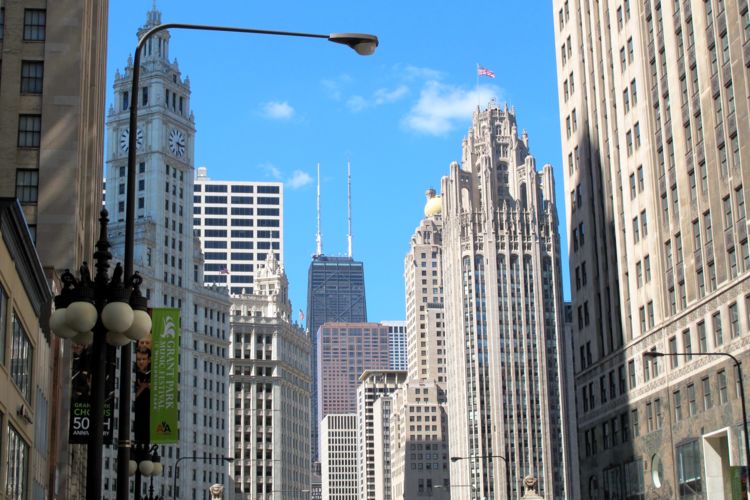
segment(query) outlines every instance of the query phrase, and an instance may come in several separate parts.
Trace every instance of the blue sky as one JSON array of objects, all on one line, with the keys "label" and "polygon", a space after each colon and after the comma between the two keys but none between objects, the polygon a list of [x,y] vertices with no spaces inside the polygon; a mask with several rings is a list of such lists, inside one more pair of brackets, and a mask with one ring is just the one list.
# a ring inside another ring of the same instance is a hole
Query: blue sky
[{"label": "blue sky", "polygon": [[[207,166],[209,177],[219,180],[279,180],[285,182],[285,264],[290,283],[290,293],[294,309],[305,309],[307,269],[315,249],[316,207],[315,164],[321,165],[323,251],[329,255],[343,255],[347,252],[346,163],[352,160],[353,256],[364,263],[370,321],[404,319],[403,260],[411,235],[422,217],[425,189],[438,186],[451,161],[461,159],[461,145],[477,103],[476,63],[495,71],[496,79],[481,78],[479,92],[483,108],[491,96],[516,107],[519,129],[526,129],[538,167],[551,162],[555,169],[566,297],[570,297],[567,269],[567,244],[564,237],[564,196],[551,5],[545,1],[481,0],[464,4],[439,0],[371,3],[332,1],[315,2],[222,0],[210,3],[194,0],[157,0],[163,22],[199,23],[321,33],[360,32],[377,34],[381,43],[374,56],[361,57],[347,48],[323,40],[191,31],[172,31],[170,54],[190,78],[196,126],[195,166]],[[111,0],[110,5],[107,101],[111,101],[114,70],[123,68],[136,43],[136,29],[143,24],[153,0]]]}]

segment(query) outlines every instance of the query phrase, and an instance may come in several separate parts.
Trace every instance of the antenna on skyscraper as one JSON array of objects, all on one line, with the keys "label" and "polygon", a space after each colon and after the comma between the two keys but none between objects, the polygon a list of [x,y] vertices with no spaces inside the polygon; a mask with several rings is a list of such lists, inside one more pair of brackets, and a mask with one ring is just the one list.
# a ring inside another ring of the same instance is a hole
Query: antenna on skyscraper
[{"label": "antenna on skyscraper", "polygon": [[321,224],[321,215],[320,192],[320,166],[318,162],[317,167],[317,223],[316,246],[316,255],[322,255],[322,247]]},{"label": "antenna on skyscraper", "polygon": [[351,259],[352,255],[352,239],[351,204],[351,174],[350,159],[347,162],[348,186],[348,255]]}]

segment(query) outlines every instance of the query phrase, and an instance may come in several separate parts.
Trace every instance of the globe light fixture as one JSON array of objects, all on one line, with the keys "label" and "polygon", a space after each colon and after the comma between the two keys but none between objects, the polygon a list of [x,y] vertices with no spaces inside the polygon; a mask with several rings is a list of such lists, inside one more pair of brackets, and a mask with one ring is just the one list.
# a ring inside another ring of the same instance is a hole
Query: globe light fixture
[{"label": "globe light fixture", "polygon": [[[132,452],[133,458],[129,462],[129,474],[134,477],[135,482],[134,487],[136,500],[162,500],[161,496],[154,496],[153,478],[163,475],[163,465],[161,464],[157,445],[150,446],[146,444],[139,443],[134,445]],[[141,495],[142,486],[141,479],[142,475],[150,478],[149,495],[142,498]]]},{"label": "globe light fixture", "polygon": [[61,276],[61,292],[55,299],[55,309],[49,320],[49,326],[53,333],[63,339],[70,339],[77,344],[90,347],[87,358],[91,364],[88,368],[91,378],[89,401],[86,489],[86,500],[100,500],[102,455],[104,432],[104,417],[107,344],[114,346],[125,346],[133,340],[141,338],[150,332],[151,322],[147,312],[147,304],[140,292],[141,277],[136,273],[123,277],[123,267],[118,263],[110,276],[108,271],[112,257],[107,232],[109,220],[107,210],[103,208],[100,214],[100,234],[94,255],[94,267],[96,271],[93,278],[87,262],[82,263],[77,279],[68,269]]}]

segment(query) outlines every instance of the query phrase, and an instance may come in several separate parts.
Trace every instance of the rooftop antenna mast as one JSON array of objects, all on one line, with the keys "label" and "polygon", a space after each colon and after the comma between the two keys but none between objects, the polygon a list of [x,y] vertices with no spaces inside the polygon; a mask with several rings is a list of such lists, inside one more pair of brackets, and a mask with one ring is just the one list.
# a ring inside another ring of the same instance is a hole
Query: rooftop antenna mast
[{"label": "rooftop antenna mast", "polygon": [[320,165],[318,162],[317,167],[317,223],[316,246],[316,255],[322,255],[322,247],[321,224],[321,215],[320,192]]},{"label": "rooftop antenna mast", "polygon": [[350,159],[347,162],[348,186],[348,255],[351,259],[352,255],[352,236],[351,199],[351,174]]}]

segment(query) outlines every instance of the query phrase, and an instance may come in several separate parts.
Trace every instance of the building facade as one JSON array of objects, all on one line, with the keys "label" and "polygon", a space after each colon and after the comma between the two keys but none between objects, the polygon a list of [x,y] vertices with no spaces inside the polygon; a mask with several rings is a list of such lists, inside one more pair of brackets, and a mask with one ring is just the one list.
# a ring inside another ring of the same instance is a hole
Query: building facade
[{"label": "building facade", "polygon": [[518,136],[515,112],[491,102],[486,110],[474,112],[472,125],[463,143],[462,165],[451,163],[449,176],[442,178],[443,261],[446,322],[448,417],[451,455],[467,458],[451,463],[451,482],[472,487],[451,489],[456,498],[514,498],[520,495],[523,478],[531,474],[539,479],[540,493],[546,498],[565,498],[559,363],[557,356],[562,333],[562,294],[559,246],[552,166],[547,164],[539,173],[529,150],[527,133]]},{"label": "building facade", "polygon": [[208,178],[206,167],[198,167],[195,179],[193,198],[193,231],[200,239],[205,261],[203,265],[205,283],[226,286],[232,295],[246,294],[252,296],[255,270],[265,262],[267,254],[274,253],[277,261],[283,263],[283,184],[279,182],[219,181]]},{"label": "building facade", "polygon": [[[105,106],[108,0],[71,0],[49,1],[5,0],[0,7],[0,52],[3,58],[0,83],[0,197],[18,198],[40,258],[51,284],[55,287],[55,272],[77,268],[85,259],[90,262],[98,232],[98,215],[101,204],[101,193],[104,133],[103,124]],[[70,392],[69,383],[49,393],[52,419],[50,423],[49,463],[52,489],[59,498],[77,498],[83,495],[80,477],[85,467],[85,453],[67,443],[68,415]],[[50,379],[69,380],[71,353],[70,344],[51,337]],[[42,322],[44,326],[48,312],[44,312]]]},{"label": "building facade", "polygon": [[4,485],[2,492],[10,498],[46,498],[54,488],[50,483],[50,458],[52,381],[49,377],[52,354],[50,346],[50,334],[42,330],[40,319],[52,298],[52,294],[28,230],[21,207],[14,198],[0,198],[0,367],[0,385],[3,389],[0,393],[0,448],[0,484]]},{"label": "building facade", "polygon": [[[230,304],[228,292],[225,288],[203,286],[203,260],[199,240],[193,236],[192,224],[193,168],[195,127],[190,105],[189,80],[183,78],[176,62],[170,61],[169,32],[163,31],[153,36],[143,49],[140,88],[137,96],[131,96],[132,60],[128,61],[123,73],[115,73],[113,106],[109,109],[106,124],[109,132],[106,164],[107,186],[106,204],[112,221],[110,232],[113,255],[124,254],[125,186],[129,131],[128,124],[130,101],[138,99],[138,123],[136,143],[136,213],[134,267],[144,278],[143,290],[151,307],[179,307],[181,328],[179,444],[159,447],[165,474],[156,490],[167,496],[206,498],[208,487],[217,482],[229,489],[228,467],[223,458],[227,453],[229,313]],[[105,498],[113,498],[116,491],[114,457],[105,455]],[[161,13],[153,8],[138,34],[161,22]],[[182,461],[178,471],[174,468],[179,457],[204,455],[208,457],[197,470],[192,461]],[[177,491],[172,491],[172,480],[177,475]]]},{"label": "building facade", "polygon": [[[307,310],[307,330],[312,340],[312,373],[318,374],[318,330],[324,322],[356,322],[363,323],[367,321],[367,314],[363,263],[350,257],[327,256],[318,252],[313,258],[308,271]],[[318,426],[320,419],[317,413],[319,402],[319,389],[316,376],[313,380],[312,397],[313,404],[312,415],[313,462],[318,460]]]},{"label": "building facade", "polygon": [[232,330],[230,351],[231,361],[229,393],[231,424],[229,430],[229,447],[234,457],[230,498],[247,500],[279,498],[292,498],[310,489],[310,340],[302,328],[291,321],[291,304],[288,298],[288,282],[284,270],[272,253],[268,253],[265,263],[255,272],[255,293],[233,297],[231,324]]},{"label": "building facade", "polygon": [[[750,253],[745,203],[750,183],[750,73],[750,30],[748,4],[745,0],[664,2],[600,2],[554,0],[554,23],[565,179],[572,294],[581,496],[587,497],[629,496],[633,498],[679,497],[726,498],[739,494],[738,466],[747,465],[741,452],[741,411],[737,371],[724,352],[746,362],[750,306]],[[648,351],[664,352],[671,356],[653,359]]]},{"label": "building facade", "polygon": [[321,418],[331,413],[357,413],[357,391],[360,376],[367,370],[386,370],[390,368],[390,339],[387,326],[377,323],[325,323],[318,329],[318,386],[320,390],[317,413]]},{"label": "building facade", "polygon": [[320,433],[321,441],[322,498],[329,500],[357,500],[357,437],[356,414],[328,414],[321,421]]},{"label": "building facade", "polygon": [[[382,402],[379,404],[376,413],[376,403],[383,396],[387,397],[397,390],[406,379],[406,372],[391,370],[366,370],[359,378],[360,383],[357,392],[357,467],[358,499],[363,500],[370,500],[376,498],[376,491],[385,476],[391,473],[384,470],[385,464],[390,462],[390,451],[382,438],[383,434],[388,435],[388,429],[382,428],[389,425],[389,402],[384,409]],[[376,475],[377,462],[380,462],[381,476]],[[381,428],[376,428],[375,424],[376,418],[381,424]],[[379,490],[385,494],[383,489]]]},{"label": "building facade", "polygon": [[387,327],[389,339],[390,365],[390,369],[395,370],[407,370],[406,327],[406,321],[382,321],[381,324]]}]

